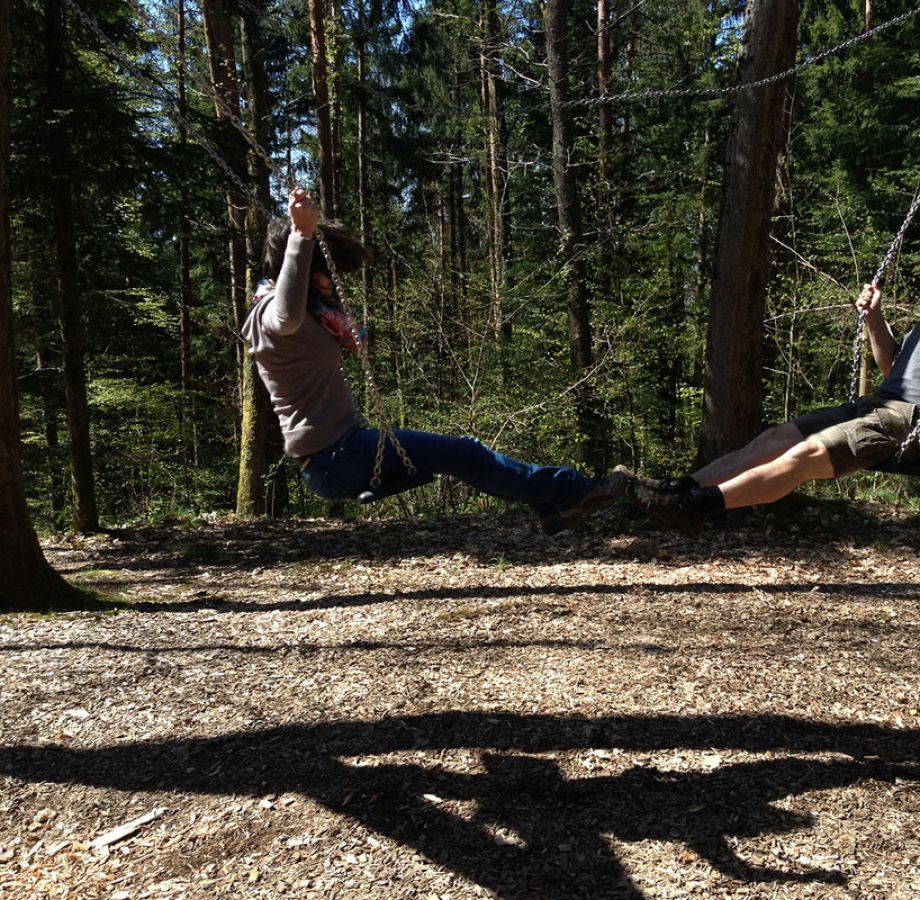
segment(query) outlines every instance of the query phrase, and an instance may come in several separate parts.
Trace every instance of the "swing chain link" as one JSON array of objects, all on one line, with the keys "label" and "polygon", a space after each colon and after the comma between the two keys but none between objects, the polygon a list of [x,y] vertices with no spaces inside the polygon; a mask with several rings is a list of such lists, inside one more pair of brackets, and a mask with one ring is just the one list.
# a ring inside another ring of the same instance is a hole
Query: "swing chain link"
[{"label": "swing chain link", "polygon": [[915,195],[908,212],[899,230],[890,245],[873,279],[874,284],[879,284],[886,269],[900,246],[904,236],[908,228],[920,207],[920,190],[918,190]]},{"label": "swing chain link", "polygon": [[[908,228],[920,207],[920,190],[917,190],[907,214],[898,231],[891,243],[873,278],[872,284],[876,286],[880,283],[885,271],[899,248]],[[858,385],[864,338],[866,311],[861,309],[858,316],[856,328],[849,400],[854,403],[858,395]],[[896,455],[896,460],[900,462],[904,453],[908,451],[911,445],[920,438],[920,421],[918,421],[901,444]]]},{"label": "swing chain link", "polygon": [[861,364],[863,352],[864,340],[864,333],[865,311],[861,310],[858,316],[854,344],[849,395],[849,402],[853,403],[858,399]]},{"label": "swing chain link", "polygon": [[171,115],[192,134],[206,152],[239,190],[268,220],[272,217],[272,213],[261,201],[248,185],[237,174],[208,139],[194,123],[178,109],[178,99],[173,96],[168,89],[146,74],[130,61],[87,13],[79,5],[75,0],[65,0],[80,20],[107,46],[118,61],[155,93],[162,92],[170,103]]},{"label": "swing chain link", "polygon": [[615,102],[629,102],[656,99],[680,98],[716,99],[748,90],[767,86],[785,80],[841,51],[845,50],[854,45],[868,40],[882,31],[899,24],[920,13],[920,6],[918,6],[869,30],[846,40],[817,54],[804,57],[802,61],[794,66],[756,81],[739,83],[723,88],[687,88],[653,89],[635,92],[625,92],[567,101],[562,106],[571,107],[599,105]]},{"label": "swing chain link", "polygon": [[[918,191],[908,214],[879,269],[875,279],[878,279],[893,256],[903,237],[910,222],[920,207],[920,191]],[[920,421],[918,421],[902,443],[897,452],[896,458],[899,463],[903,456],[920,437]]]},{"label": "swing chain link", "polygon": [[328,267],[339,300],[348,320],[356,350],[363,367],[369,394],[374,405],[380,433],[372,476],[370,483],[371,487],[379,487],[382,482],[382,470],[386,443],[388,439],[401,460],[409,475],[416,475],[417,469],[389,424],[387,412],[370,363],[367,345],[360,333],[355,316],[347,303],[345,284],[334,262],[332,254],[322,228],[316,227],[315,237]]},{"label": "swing chain link", "polygon": [[911,445],[915,443],[920,437],[920,421],[918,421],[909,433],[901,445],[897,452],[896,458],[899,463],[902,459],[903,455],[910,449]]}]

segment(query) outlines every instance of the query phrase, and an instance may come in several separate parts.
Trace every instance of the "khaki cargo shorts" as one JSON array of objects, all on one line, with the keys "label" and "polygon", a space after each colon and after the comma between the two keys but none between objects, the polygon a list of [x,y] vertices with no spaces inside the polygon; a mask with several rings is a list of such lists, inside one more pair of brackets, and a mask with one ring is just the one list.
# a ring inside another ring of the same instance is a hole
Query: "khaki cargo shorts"
[{"label": "khaki cargo shorts", "polygon": [[[914,422],[918,407],[908,402],[872,396],[866,396],[839,406],[820,409],[792,420],[804,437],[813,437],[827,447],[834,469],[835,477],[840,477],[892,459],[909,433]],[[920,463],[920,442],[914,442],[902,458],[903,462]]]}]

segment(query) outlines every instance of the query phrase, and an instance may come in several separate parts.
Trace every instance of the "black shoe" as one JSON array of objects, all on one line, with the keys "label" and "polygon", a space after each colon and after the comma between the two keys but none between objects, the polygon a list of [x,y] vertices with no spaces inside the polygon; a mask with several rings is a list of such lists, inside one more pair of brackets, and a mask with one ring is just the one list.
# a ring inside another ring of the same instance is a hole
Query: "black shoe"
[{"label": "black shoe", "polygon": [[612,474],[604,478],[596,480],[587,493],[573,506],[559,512],[559,518],[564,528],[574,528],[590,515],[610,506],[624,494],[628,479],[624,473],[615,470]]},{"label": "black shoe", "polygon": [[675,493],[664,488],[651,486],[636,479],[628,482],[626,493],[628,500],[656,523],[669,529],[675,530],[691,538],[697,538],[702,534],[704,527],[704,518],[694,503],[688,490]]}]

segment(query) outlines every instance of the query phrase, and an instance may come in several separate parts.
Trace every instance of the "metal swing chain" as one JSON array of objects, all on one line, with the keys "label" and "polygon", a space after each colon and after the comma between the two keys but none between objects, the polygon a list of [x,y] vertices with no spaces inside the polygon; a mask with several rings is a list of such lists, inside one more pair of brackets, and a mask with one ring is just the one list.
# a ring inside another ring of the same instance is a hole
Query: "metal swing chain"
[{"label": "metal swing chain", "polygon": [[[374,377],[366,346],[361,339],[355,318],[347,303],[344,284],[321,229],[317,227],[315,236],[330,272],[340,302],[347,317],[380,425],[380,434],[371,485],[380,486],[386,440],[390,441],[409,473],[416,474],[416,468],[388,423],[385,407]],[[866,40],[878,33],[920,13],[920,6],[817,55],[808,57],[792,68],[757,81],[740,84],[721,89],[687,89],[653,90],[572,101],[565,105],[575,106],[609,102],[674,97],[714,98],[771,84],[783,80],[847,47]],[[178,100],[166,88],[144,73],[124,55],[75,0],[65,0],[80,19],[110,50],[118,61],[155,92],[162,92],[171,105],[173,117],[184,126],[234,184],[269,221],[273,214],[244,182],[196,126],[178,110]],[[253,151],[290,190],[295,186],[294,179],[285,174],[215,90],[215,100],[228,121],[239,131]],[[854,401],[858,392],[859,369],[864,342],[864,312],[860,312],[857,323],[849,400]],[[920,204],[919,192],[876,273],[872,283],[877,284],[897,249]],[[920,435],[919,421],[901,445],[897,455],[898,459]],[[133,6],[156,35],[161,36],[147,14],[132,2]]]},{"label": "metal swing chain", "polygon": [[[347,303],[345,287],[321,228],[317,226],[314,236],[322,252],[349,324],[378,420],[380,436],[370,485],[378,488],[382,482],[382,469],[387,439],[392,445],[410,476],[417,473],[416,467],[389,424],[382,396],[375,380],[366,344],[362,341],[355,317]],[[109,49],[118,61],[156,93],[162,93],[170,104],[172,116],[185,127],[234,184],[262,214],[267,221],[273,217],[273,213],[237,174],[200,130],[178,108],[178,101],[165,86],[159,84],[130,61],[75,0],[66,0],[80,19]],[[252,150],[265,164],[269,170],[291,190],[296,186],[296,181],[279,166],[244,126],[239,117],[223,100],[215,89],[214,97],[223,114],[242,135]],[[133,3],[132,4],[158,38],[162,36],[146,14]]]},{"label": "metal swing chain", "polygon": [[[907,214],[902,224],[890,245],[872,280],[872,284],[876,286],[880,283],[885,271],[898,249],[910,224],[920,208],[920,190],[915,195]],[[860,364],[863,351],[866,313],[861,310],[857,320],[849,397],[849,401],[854,403],[857,398]],[[898,449],[896,459],[899,463],[903,455],[920,436],[920,421],[919,419]]]},{"label": "metal swing chain", "polygon": [[379,424],[379,437],[373,471],[370,483],[371,487],[379,487],[382,482],[382,470],[386,443],[388,439],[410,476],[418,473],[416,467],[394,432],[389,423],[381,392],[377,386],[366,343],[361,338],[356,320],[347,304],[344,282],[334,263],[330,249],[321,228],[317,227],[314,235],[325,259],[339,299],[347,316],[358,355],[361,361],[370,396],[375,407],[375,414]]},{"label": "metal swing chain", "polygon": [[247,196],[263,215],[270,219],[272,214],[246,184],[242,180],[198,127],[178,110],[178,99],[174,97],[164,85],[160,84],[144,72],[126,57],[117,46],[99,27],[96,23],[78,4],[75,0],[65,0],[77,16],[109,49],[116,59],[120,63],[155,93],[162,93],[171,106],[171,114],[174,119],[186,128],[212,159],[242,193]]},{"label": "metal swing chain", "polygon": [[855,402],[858,397],[861,366],[864,344],[864,330],[865,312],[860,310],[858,314],[853,349],[853,355],[851,369],[851,378],[848,399],[851,403]]},{"label": "metal swing chain", "polygon": [[859,43],[865,42],[877,34],[907,20],[920,13],[920,5],[867,31],[846,40],[817,54],[804,57],[802,61],[787,69],[756,81],[740,83],[722,88],[687,88],[651,89],[643,91],[625,92],[567,101],[563,105],[569,107],[588,106],[619,102],[630,102],[654,99],[683,98],[716,99],[748,90],[767,86],[787,79],[837,53]]}]

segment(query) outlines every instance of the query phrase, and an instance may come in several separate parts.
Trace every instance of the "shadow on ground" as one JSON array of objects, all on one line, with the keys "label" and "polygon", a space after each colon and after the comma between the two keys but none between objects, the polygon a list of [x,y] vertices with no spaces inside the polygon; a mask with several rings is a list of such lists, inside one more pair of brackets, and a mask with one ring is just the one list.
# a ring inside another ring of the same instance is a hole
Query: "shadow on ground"
[{"label": "shadow on ground", "polygon": [[[110,531],[105,542],[52,545],[51,550],[76,551],[77,559],[55,561],[58,569],[69,576],[86,576],[88,584],[115,591],[173,582],[210,568],[225,574],[282,566],[320,575],[329,565],[377,564],[455,555],[482,565],[532,565],[583,560],[612,564],[674,556],[684,565],[751,558],[809,562],[817,558],[846,567],[851,562],[853,545],[900,546],[904,551],[920,550],[919,517],[877,515],[863,508],[828,502],[805,505],[798,499],[792,508],[760,510],[726,528],[712,527],[700,541],[692,542],[673,535],[660,534],[633,511],[619,508],[594,518],[583,530],[549,538],[541,534],[532,517],[509,512],[496,516],[459,516],[440,521],[337,522],[325,520],[280,520],[269,522],[220,522],[198,526],[156,525]],[[116,569],[118,575],[94,577],[94,571]]]},{"label": "shadow on ground", "polygon": [[[643,893],[629,878],[606,836],[625,842],[652,840],[680,842],[731,878],[758,882],[844,884],[845,872],[807,868],[785,870],[749,865],[732,850],[731,839],[803,829],[814,820],[773,805],[781,798],[851,785],[866,780],[920,782],[920,730],[893,730],[873,725],[835,726],[779,716],[566,718],[562,717],[448,712],[428,715],[288,727],[191,740],[138,743],[83,750],[54,746],[0,746],[0,772],[22,780],[97,786],[129,791],[174,791],[263,796],[267,793],[299,792],[395,840],[508,900],[548,897],[643,898]],[[632,752],[727,749],[785,755],[703,771],[665,771],[635,765],[611,776],[564,777],[554,760],[536,755],[590,749]],[[402,751],[462,749],[480,752],[483,765],[471,773],[377,757]],[[470,818],[451,810],[451,801],[476,801]],[[795,754],[834,753],[831,760],[788,757]]]}]

